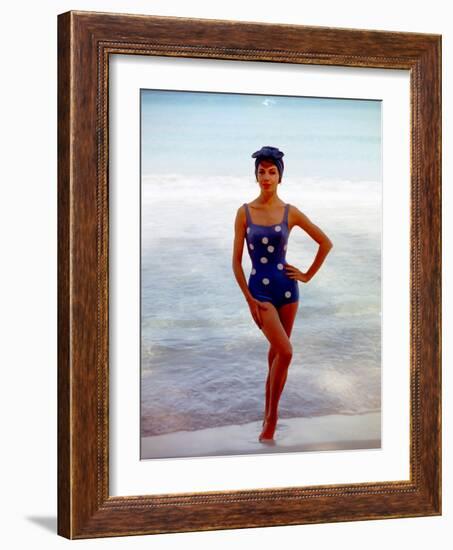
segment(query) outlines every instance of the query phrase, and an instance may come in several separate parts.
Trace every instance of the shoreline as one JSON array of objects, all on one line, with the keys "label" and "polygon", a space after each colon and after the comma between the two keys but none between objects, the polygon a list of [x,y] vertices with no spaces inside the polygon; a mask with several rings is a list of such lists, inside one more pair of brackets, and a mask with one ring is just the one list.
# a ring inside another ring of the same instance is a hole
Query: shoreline
[{"label": "shoreline", "polygon": [[262,421],[256,421],[241,425],[234,425],[203,429],[194,431],[182,431],[141,438],[141,459],[164,458],[185,458],[296,452],[312,452],[381,449],[381,412],[353,415],[330,415],[315,417],[283,419],[278,421],[274,442],[258,442],[258,436],[261,431]]}]

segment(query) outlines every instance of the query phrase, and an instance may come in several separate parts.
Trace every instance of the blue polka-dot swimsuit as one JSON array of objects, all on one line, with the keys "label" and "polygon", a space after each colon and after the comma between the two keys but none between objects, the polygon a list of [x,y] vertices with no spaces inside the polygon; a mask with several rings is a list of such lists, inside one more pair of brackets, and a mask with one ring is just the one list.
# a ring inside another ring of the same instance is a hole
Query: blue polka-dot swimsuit
[{"label": "blue polka-dot swimsuit", "polygon": [[271,302],[277,309],[286,304],[298,301],[299,293],[297,281],[288,277],[285,272],[284,267],[286,260],[286,253],[289,234],[288,219],[289,204],[286,204],[283,221],[279,224],[268,226],[259,225],[252,223],[248,205],[244,203],[247,221],[246,240],[248,250],[252,264],[252,268],[249,278],[248,287],[254,298],[264,302]]}]

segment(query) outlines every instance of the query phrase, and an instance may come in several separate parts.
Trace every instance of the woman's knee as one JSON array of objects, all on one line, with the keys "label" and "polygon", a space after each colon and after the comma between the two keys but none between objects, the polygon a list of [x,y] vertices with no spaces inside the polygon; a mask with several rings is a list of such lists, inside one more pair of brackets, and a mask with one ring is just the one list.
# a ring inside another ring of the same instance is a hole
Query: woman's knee
[{"label": "woman's knee", "polygon": [[289,362],[292,358],[293,354],[293,349],[291,344],[288,340],[288,342],[279,346],[277,350],[276,351],[280,358],[284,360]]}]

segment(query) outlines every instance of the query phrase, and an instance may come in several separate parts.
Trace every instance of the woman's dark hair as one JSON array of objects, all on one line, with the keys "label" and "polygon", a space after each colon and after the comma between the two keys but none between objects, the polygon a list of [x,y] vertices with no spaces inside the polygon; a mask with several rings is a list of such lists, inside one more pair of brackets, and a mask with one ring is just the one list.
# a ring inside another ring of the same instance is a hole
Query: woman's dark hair
[{"label": "woman's dark hair", "polygon": [[252,158],[255,158],[255,176],[258,180],[257,175],[259,163],[264,160],[271,162],[276,166],[279,173],[279,182],[281,182],[284,166],[283,159],[284,153],[275,147],[269,146],[264,146],[259,150],[252,154]]}]

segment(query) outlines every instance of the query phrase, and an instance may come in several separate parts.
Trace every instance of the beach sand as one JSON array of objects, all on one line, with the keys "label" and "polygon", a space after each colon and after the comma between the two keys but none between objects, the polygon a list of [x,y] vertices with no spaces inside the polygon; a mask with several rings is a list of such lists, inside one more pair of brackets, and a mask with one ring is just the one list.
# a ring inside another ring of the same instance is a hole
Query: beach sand
[{"label": "beach sand", "polygon": [[242,425],[234,425],[204,429],[195,431],[183,431],[149,437],[141,438],[141,459],[237,455],[259,454],[312,451],[326,451],[360,449],[381,449],[381,412],[357,415],[330,415],[315,417],[283,419],[278,421],[274,442],[261,443],[257,440],[261,430],[262,422],[253,422]]}]

